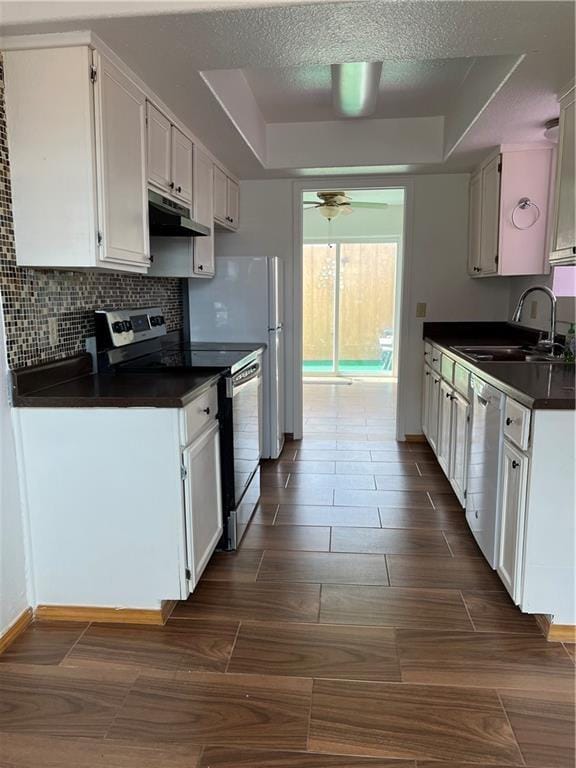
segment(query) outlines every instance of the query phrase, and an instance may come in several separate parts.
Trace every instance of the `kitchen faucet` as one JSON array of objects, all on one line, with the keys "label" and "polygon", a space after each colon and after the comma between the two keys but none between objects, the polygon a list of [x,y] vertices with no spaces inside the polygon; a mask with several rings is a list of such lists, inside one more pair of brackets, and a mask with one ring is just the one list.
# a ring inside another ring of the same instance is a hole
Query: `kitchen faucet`
[{"label": "kitchen faucet", "polygon": [[536,291],[540,291],[549,297],[551,306],[550,319],[550,328],[548,332],[548,338],[538,342],[539,348],[546,348],[550,350],[550,354],[554,355],[554,347],[557,346],[561,347],[562,345],[556,344],[555,339],[556,319],[557,299],[554,293],[549,287],[537,285],[528,288],[522,293],[520,297],[512,318],[512,322],[520,322],[522,312],[527,296]]}]

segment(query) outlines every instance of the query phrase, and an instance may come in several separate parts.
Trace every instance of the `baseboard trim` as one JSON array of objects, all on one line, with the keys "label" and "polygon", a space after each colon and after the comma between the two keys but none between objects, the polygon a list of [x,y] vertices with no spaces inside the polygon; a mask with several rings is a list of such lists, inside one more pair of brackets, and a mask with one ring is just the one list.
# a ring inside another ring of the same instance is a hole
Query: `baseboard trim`
[{"label": "baseboard trim", "polygon": [[33,619],[33,613],[32,608],[28,607],[23,611],[0,637],[0,653],[4,652],[27,628]]},{"label": "baseboard trim", "polygon": [[426,438],[424,434],[406,434],[405,436],[405,440],[406,442],[417,443],[427,443]]},{"label": "baseboard trim", "polygon": [[165,624],[168,619],[176,606],[178,601],[176,600],[162,600],[161,606],[162,624]]},{"label": "baseboard trim", "polygon": [[173,607],[173,601],[163,601],[161,609],[145,609],[90,606],[38,605],[35,610],[35,618],[40,621],[65,621],[119,623],[157,625],[164,625]]},{"label": "baseboard trim", "polygon": [[538,613],[535,618],[546,639],[551,642],[557,642],[576,643],[576,625],[567,625],[555,624],[551,622],[549,617]]}]

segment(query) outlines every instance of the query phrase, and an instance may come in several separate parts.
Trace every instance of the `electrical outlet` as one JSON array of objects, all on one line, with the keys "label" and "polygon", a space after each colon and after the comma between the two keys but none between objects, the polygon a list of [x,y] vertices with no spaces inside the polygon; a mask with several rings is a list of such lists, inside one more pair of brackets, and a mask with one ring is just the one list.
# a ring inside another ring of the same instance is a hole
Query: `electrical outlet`
[{"label": "electrical outlet", "polygon": [[427,304],[424,302],[418,302],[416,306],[416,318],[424,318],[426,317],[427,309]]},{"label": "electrical outlet", "polygon": [[59,340],[58,319],[54,317],[48,319],[49,342],[51,346],[55,346],[58,344]]},{"label": "electrical outlet", "polygon": [[536,319],[538,315],[538,303],[536,300],[532,300],[530,306],[530,318],[532,319]]}]

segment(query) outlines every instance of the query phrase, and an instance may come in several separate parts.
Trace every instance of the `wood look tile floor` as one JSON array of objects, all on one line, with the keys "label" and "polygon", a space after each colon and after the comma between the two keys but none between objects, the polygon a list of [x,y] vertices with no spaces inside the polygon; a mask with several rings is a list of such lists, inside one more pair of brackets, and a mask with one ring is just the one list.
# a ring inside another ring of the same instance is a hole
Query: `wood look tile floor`
[{"label": "wood look tile floor", "polygon": [[262,465],[261,502],[237,553],[215,553],[192,597],[176,606],[165,627],[45,622],[33,624],[0,658],[0,768],[365,768],[574,768],[574,646],[546,643],[534,618],[520,612],[483,558],[465,522],[464,513],[427,444],[395,442],[395,384],[356,380],[351,386],[305,384],[305,436],[301,443],[287,443],[280,460]]}]

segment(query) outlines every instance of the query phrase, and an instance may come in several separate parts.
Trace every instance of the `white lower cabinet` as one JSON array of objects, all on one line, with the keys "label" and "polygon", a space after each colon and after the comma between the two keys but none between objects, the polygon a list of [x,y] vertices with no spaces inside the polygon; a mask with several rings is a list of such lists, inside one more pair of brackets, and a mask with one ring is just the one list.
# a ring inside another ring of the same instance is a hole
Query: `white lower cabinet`
[{"label": "white lower cabinet", "polygon": [[182,457],[187,548],[190,576],[190,592],[194,589],[220,538],[223,530],[220,479],[219,434],[218,422],[213,421],[212,425],[198,436],[191,444],[184,449]]},{"label": "white lower cabinet", "polygon": [[442,379],[439,385],[440,391],[438,406],[438,432],[436,448],[436,454],[438,462],[446,475],[449,476],[450,469],[452,411],[452,406],[453,388]]},{"label": "white lower cabinet", "polygon": [[429,380],[428,423],[428,431],[427,438],[435,453],[437,449],[437,445],[439,426],[439,411],[440,389],[441,379],[439,375],[432,371]]},{"label": "white lower cabinet", "polygon": [[217,393],[215,384],[182,408],[127,407],[15,408],[14,415],[20,446],[19,461],[28,517],[32,593],[38,605],[141,608],[159,610],[164,600],[186,599],[197,583],[221,536],[222,520]]},{"label": "white lower cabinet", "polygon": [[454,391],[452,395],[451,408],[450,465],[449,479],[453,489],[460,503],[464,506],[466,497],[469,442],[470,405],[466,399]]},{"label": "white lower cabinet", "polygon": [[[462,392],[467,392],[468,378],[455,377],[454,371],[462,366],[454,365],[454,361],[434,348],[431,359],[449,380],[445,378],[426,363],[423,370],[422,417],[422,429],[437,458],[439,464],[451,484],[460,503],[465,506],[469,444],[469,402]],[[430,349],[425,355],[430,356]]]},{"label": "white lower cabinet", "polygon": [[497,571],[502,581],[516,604],[520,603],[522,572],[522,564],[527,482],[529,462],[528,457],[517,449],[508,441],[504,441],[501,460],[501,481],[500,504],[501,518],[500,539],[497,563]]},{"label": "white lower cabinet", "polygon": [[433,373],[431,369],[428,365],[425,365],[423,373],[422,390],[422,429],[425,436],[428,438],[430,417],[430,391],[431,381]]}]

